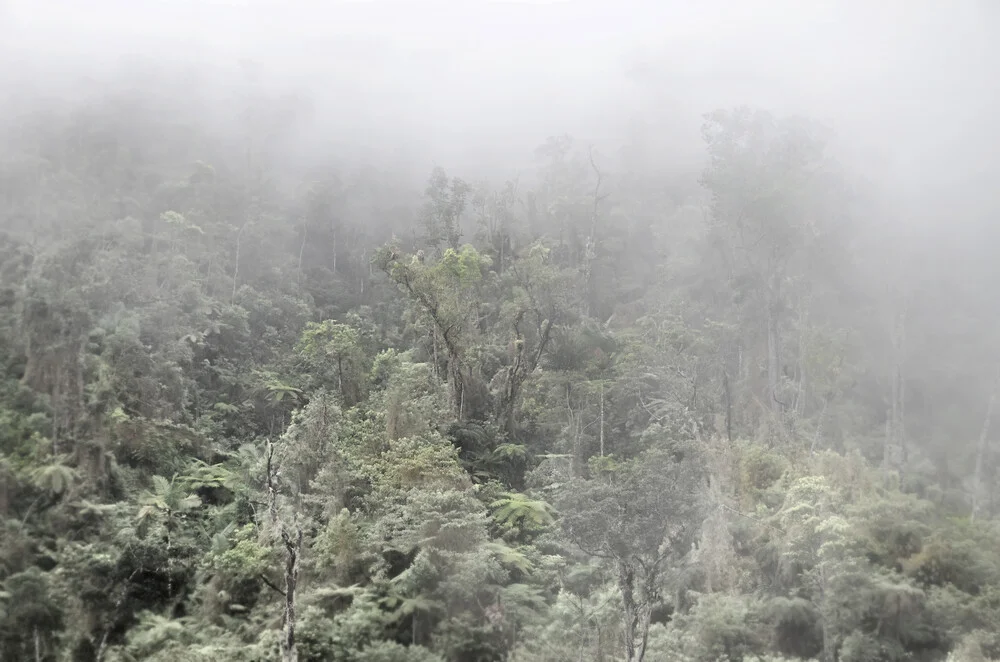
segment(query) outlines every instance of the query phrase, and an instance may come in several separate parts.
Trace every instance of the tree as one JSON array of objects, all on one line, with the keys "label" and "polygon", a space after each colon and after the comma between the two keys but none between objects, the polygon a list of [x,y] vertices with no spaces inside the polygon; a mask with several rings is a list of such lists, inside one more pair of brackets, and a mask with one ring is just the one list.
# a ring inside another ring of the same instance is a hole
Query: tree
[{"label": "tree", "polygon": [[0,182],[0,657],[6,660],[336,660],[340,662],[560,662],[567,660],[774,661],[821,656],[843,662],[996,658],[1000,648],[1000,479],[995,434],[997,423],[996,205],[979,179],[951,176],[976,159],[942,159],[938,177],[908,176],[900,199],[854,178],[828,157],[822,130],[809,121],[742,109],[712,113],[705,121],[706,169],[659,146],[657,128],[635,124],[621,160],[602,157],[567,137],[549,139],[535,154],[537,168],[493,189],[437,167],[415,188],[406,158],[354,166],[360,156],[335,149],[314,160],[319,125],[286,121],[306,104],[255,78],[235,108],[217,96],[219,79],[140,68],[120,87],[110,76],[84,106],[35,100],[33,90],[0,84],[4,104]]},{"label": "tree", "polygon": [[460,420],[466,416],[466,396],[472,381],[467,355],[474,337],[478,334],[481,298],[485,283],[483,274],[490,261],[471,246],[467,245],[460,250],[453,248],[446,249],[439,259],[429,263],[419,255],[407,256],[401,254],[398,248],[389,246],[382,249],[376,258],[377,265],[429,316],[434,326],[434,344],[439,339],[443,342],[447,357],[447,372],[455,413]]},{"label": "tree", "polygon": [[827,662],[834,662],[844,637],[861,619],[856,599],[868,588],[871,577],[865,571],[865,564],[860,555],[850,522],[839,512],[837,495],[825,479],[818,476],[808,476],[798,480],[791,486],[778,519],[786,534],[783,556],[789,572],[802,572],[806,583],[812,590],[813,601],[822,617],[823,639],[823,659]]},{"label": "tree", "polygon": [[509,328],[514,336],[508,352],[512,355],[508,365],[496,373],[492,386],[497,395],[495,421],[511,435],[514,431],[514,414],[524,381],[536,371],[552,340],[553,329],[571,319],[570,275],[552,264],[550,249],[538,242],[511,263],[505,279],[506,299],[501,306],[501,329]]},{"label": "tree", "polygon": [[307,324],[298,346],[298,351],[314,364],[318,364],[324,359],[332,360],[336,367],[337,388],[345,405],[349,407],[361,399],[360,389],[361,363],[363,356],[360,333],[349,325],[327,320],[320,323],[311,322]]},{"label": "tree", "polygon": [[283,591],[284,605],[280,643],[282,662],[298,662],[298,648],[296,638],[297,615],[296,611],[300,558],[303,547],[303,528],[296,518],[297,513],[293,513],[291,523],[286,522],[286,517],[279,512],[278,495],[278,482],[279,471],[274,462],[274,450],[269,441],[267,448],[266,465],[266,482],[269,531],[274,538],[279,541],[284,551],[284,587]]},{"label": "tree", "polygon": [[629,662],[641,662],[645,657],[652,612],[663,598],[663,582],[687,557],[698,534],[704,508],[705,476],[699,450],[694,444],[658,439],[655,447],[624,464],[606,479],[573,480],[562,490],[556,506],[560,513],[562,529],[569,541],[586,554],[610,562],[621,595],[625,659]]},{"label": "tree", "polygon": [[427,199],[424,209],[424,220],[426,227],[428,245],[437,250],[442,243],[455,252],[459,250],[462,233],[461,222],[471,188],[466,182],[457,178],[449,178],[443,168],[438,167],[433,170],[425,192]]},{"label": "tree", "polygon": [[[734,111],[717,111],[706,116],[703,132],[710,160],[701,180],[711,196],[711,221],[709,229],[727,271],[734,298],[763,331],[763,349],[767,383],[762,395],[764,404],[780,419],[791,405],[782,389],[783,368],[782,328],[789,309],[788,289],[792,276],[805,272],[812,276],[818,245],[843,213],[819,128],[805,119],[779,119],[765,112],[741,108]],[[751,327],[745,330],[747,339],[760,337]]]},{"label": "tree", "polygon": [[[161,476],[153,476],[153,489],[145,492],[140,498],[141,507],[137,514],[137,519],[142,522],[158,517],[162,517],[168,532],[174,528],[176,518],[200,505],[201,501],[197,495],[189,494],[185,488],[184,481],[175,476],[169,481]],[[169,549],[169,537],[167,543]]]}]

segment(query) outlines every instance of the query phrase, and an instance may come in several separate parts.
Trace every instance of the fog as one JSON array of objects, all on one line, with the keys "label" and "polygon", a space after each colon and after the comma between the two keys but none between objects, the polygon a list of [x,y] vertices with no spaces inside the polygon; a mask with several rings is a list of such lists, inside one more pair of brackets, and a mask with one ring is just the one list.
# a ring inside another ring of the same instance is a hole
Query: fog
[{"label": "fog", "polygon": [[468,660],[976,660],[999,659],[1000,563],[1000,309],[997,305],[1000,142],[1000,0],[520,0],[516,1],[0,0],[0,659],[148,660],[245,659],[454,662]]},{"label": "fog", "polygon": [[51,94],[86,79],[107,80],[142,59],[173,68],[190,67],[212,76],[219,90],[243,84],[240,61],[251,60],[260,67],[261,84],[275,90],[294,90],[312,100],[308,145],[352,150],[362,147],[479,173],[516,170],[547,136],[566,133],[611,153],[631,136],[659,158],[676,164],[700,158],[699,118],[709,110],[743,104],[812,116],[835,128],[842,155],[898,193],[930,193],[929,183],[946,191],[982,179],[994,152],[992,121],[998,98],[996,20],[988,1],[828,1],[607,3],[555,1],[487,2],[302,2],[197,0],[76,2],[8,0],[3,15],[3,70],[8,82],[27,80]]}]

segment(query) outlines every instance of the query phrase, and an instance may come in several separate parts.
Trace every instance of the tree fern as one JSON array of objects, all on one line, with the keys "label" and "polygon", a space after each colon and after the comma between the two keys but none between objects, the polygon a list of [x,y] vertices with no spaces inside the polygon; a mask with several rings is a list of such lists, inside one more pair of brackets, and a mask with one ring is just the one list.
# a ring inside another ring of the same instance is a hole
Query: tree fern
[{"label": "tree fern", "polygon": [[169,522],[175,514],[192,510],[201,504],[200,498],[196,495],[187,493],[180,481],[175,479],[168,480],[161,476],[153,476],[153,489],[144,492],[139,501],[141,507],[137,515],[138,520],[144,520],[161,513]]},{"label": "tree fern", "polygon": [[64,464],[60,460],[37,468],[31,474],[32,481],[36,487],[48,492],[54,496],[60,496],[70,487],[78,475],[75,469]]},{"label": "tree fern", "polygon": [[501,542],[489,542],[484,545],[485,549],[494,555],[501,564],[515,569],[526,575],[531,573],[534,567],[530,559],[523,553],[519,549],[511,547]]},{"label": "tree fern", "polygon": [[528,530],[535,530],[543,528],[554,521],[554,511],[549,503],[544,501],[530,498],[522,493],[510,493],[493,502],[490,507],[494,509],[493,515],[494,519],[499,525]]}]

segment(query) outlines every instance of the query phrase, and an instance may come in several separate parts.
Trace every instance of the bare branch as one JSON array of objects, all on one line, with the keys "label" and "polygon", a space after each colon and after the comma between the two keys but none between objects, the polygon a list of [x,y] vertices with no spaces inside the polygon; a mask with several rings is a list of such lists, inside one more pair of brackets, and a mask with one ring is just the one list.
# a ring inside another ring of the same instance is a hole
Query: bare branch
[{"label": "bare branch", "polygon": [[269,580],[265,575],[261,574],[260,573],[259,577],[263,582],[267,586],[278,593],[283,597],[286,597],[286,593]]}]

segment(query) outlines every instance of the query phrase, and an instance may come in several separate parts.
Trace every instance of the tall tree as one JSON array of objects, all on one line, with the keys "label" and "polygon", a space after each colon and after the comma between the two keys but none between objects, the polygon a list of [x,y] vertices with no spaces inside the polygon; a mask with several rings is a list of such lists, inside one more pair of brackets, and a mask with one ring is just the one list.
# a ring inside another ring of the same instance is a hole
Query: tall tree
[{"label": "tall tree", "polygon": [[710,159],[701,180],[711,196],[710,234],[729,272],[730,287],[751,328],[745,328],[746,340],[760,347],[766,369],[764,387],[759,390],[763,404],[781,421],[791,404],[784,377],[783,327],[789,314],[789,287],[792,278],[807,272],[819,241],[842,213],[831,185],[821,132],[816,125],[801,119],[779,119],[765,112],[741,108],[734,111],[717,111],[706,116],[703,132]]},{"label": "tall tree", "polygon": [[624,464],[608,476],[573,480],[564,487],[556,504],[561,516],[562,528],[568,540],[586,554],[610,563],[622,601],[622,617],[625,659],[629,662],[642,662],[646,655],[652,612],[664,598],[664,582],[689,554],[700,530],[706,485],[704,469],[699,449],[693,444],[675,442],[657,438],[655,448]]}]

